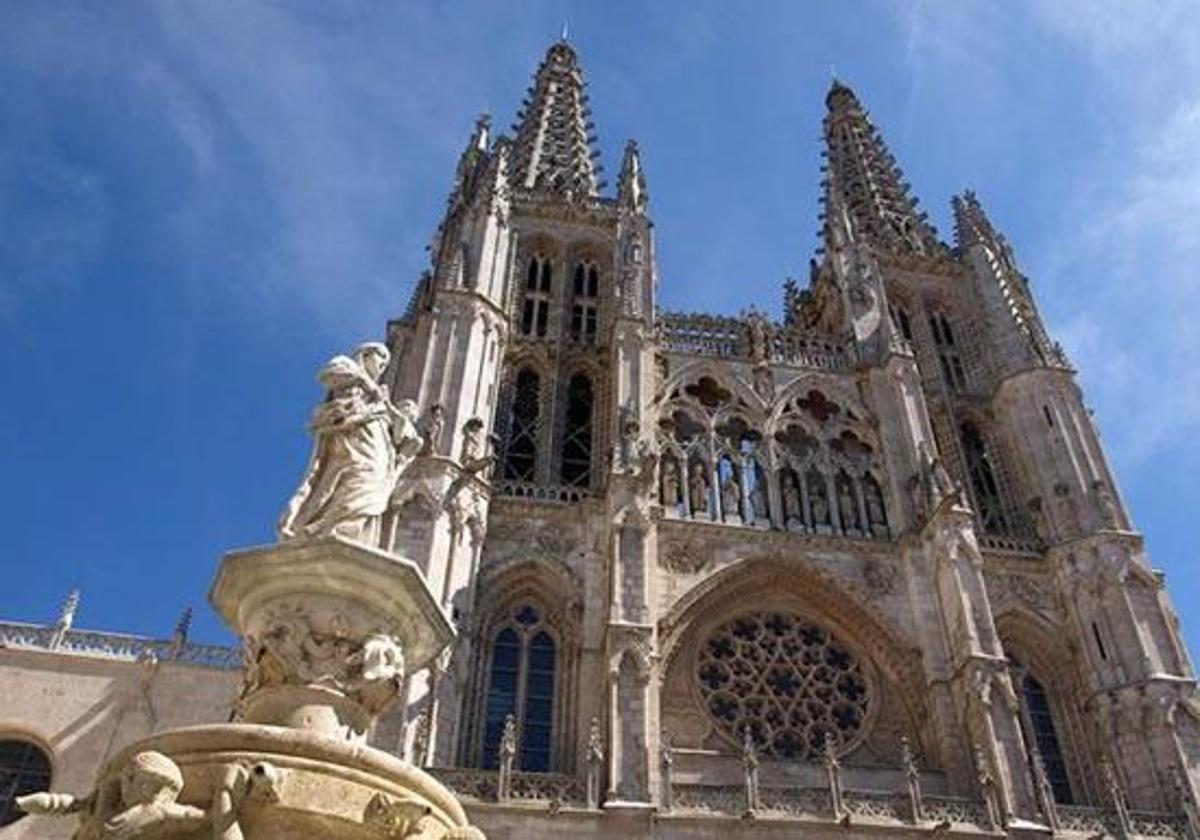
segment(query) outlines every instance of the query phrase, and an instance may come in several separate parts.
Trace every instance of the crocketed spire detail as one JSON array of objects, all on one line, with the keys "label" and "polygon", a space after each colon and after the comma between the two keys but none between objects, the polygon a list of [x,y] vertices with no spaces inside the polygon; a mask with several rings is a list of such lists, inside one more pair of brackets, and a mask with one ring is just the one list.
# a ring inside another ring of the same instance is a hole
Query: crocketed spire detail
[{"label": "crocketed spire detail", "polygon": [[873,246],[891,252],[933,256],[943,249],[925,213],[920,212],[900,169],[854,92],[846,85],[835,79],[826,97],[827,113],[824,122],[827,164],[825,181],[826,239],[829,233],[831,196],[836,190],[836,196],[852,224],[854,237],[860,237]]},{"label": "crocketed spire detail", "polygon": [[1042,363],[1066,365],[1066,360],[1062,349],[1049,338],[1028,285],[1028,280],[1017,267],[1013,253],[1005,237],[994,228],[974,192],[968,189],[960,196],[952,197],[956,245],[960,253],[965,254],[973,247],[982,247],[986,252],[991,274],[998,285],[1007,311],[1025,338],[1031,351]]},{"label": "crocketed spire detail", "polygon": [[583,76],[575,51],[566,41],[559,41],[550,47],[536,74],[515,126],[514,182],[518,188],[567,196],[595,197],[600,190],[598,157]]}]

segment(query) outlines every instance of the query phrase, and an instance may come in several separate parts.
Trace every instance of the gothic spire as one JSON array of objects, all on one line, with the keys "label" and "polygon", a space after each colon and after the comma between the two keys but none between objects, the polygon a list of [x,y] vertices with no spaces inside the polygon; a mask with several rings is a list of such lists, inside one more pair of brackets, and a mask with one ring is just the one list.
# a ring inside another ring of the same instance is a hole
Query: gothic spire
[{"label": "gothic spire", "polygon": [[636,141],[630,139],[626,145],[618,187],[618,202],[621,206],[626,207],[637,213],[644,213],[648,206],[648,196],[645,178]]},{"label": "gothic spire", "polygon": [[995,279],[1007,304],[1005,308],[1027,340],[1029,348],[1040,361],[1049,364],[1067,364],[1061,347],[1050,340],[1029,287],[1028,280],[1018,269],[1012,250],[1004,236],[994,228],[974,192],[968,189],[960,196],[952,197],[956,245],[959,252],[966,255],[974,248],[978,248],[985,256],[990,275]]},{"label": "gothic spire", "polygon": [[942,252],[942,247],[925,213],[920,212],[900,169],[854,92],[835,78],[826,97],[827,113],[823,124],[826,143],[825,204],[825,232],[827,241],[837,220],[832,210],[839,203],[854,228],[850,234],[882,250],[908,254],[933,255]]},{"label": "gothic spire", "polygon": [[575,50],[563,39],[551,46],[538,69],[515,126],[514,183],[518,188],[560,195],[595,197],[600,190],[598,157],[583,76]]}]

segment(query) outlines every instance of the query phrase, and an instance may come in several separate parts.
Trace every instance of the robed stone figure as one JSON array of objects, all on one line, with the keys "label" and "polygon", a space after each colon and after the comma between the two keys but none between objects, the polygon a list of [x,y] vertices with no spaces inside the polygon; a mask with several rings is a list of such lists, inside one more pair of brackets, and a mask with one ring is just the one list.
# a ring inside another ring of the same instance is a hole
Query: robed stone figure
[{"label": "robed stone figure", "polygon": [[407,400],[395,407],[391,402],[386,387],[378,383],[391,357],[386,347],[378,343],[364,343],[349,357],[338,354],[319,370],[317,379],[326,390],[326,398],[316,409],[309,428],[314,437],[313,452],[302,481],[280,519],[278,531],[281,541],[336,535],[372,544],[378,542],[378,526],[399,475],[424,444],[416,425],[416,404]]}]

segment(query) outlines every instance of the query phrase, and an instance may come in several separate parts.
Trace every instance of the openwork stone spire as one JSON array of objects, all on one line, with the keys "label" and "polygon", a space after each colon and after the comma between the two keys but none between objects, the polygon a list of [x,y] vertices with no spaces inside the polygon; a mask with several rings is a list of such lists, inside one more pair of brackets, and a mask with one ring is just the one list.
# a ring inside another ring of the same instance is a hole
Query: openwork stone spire
[{"label": "openwork stone spire", "polygon": [[973,191],[969,190],[952,198],[955,229],[955,242],[960,253],[966,253],[972,248],[981,247],[986,255],[986,262],[999,287],[1008,312],[1025,338],[1036,359],[1043,363],[1066,365],[1066,360],[1062,349],[1050,340],[1028,286],[1028,280],[1018,269],[1011,249],[1003,235],[994,228]]},{"label": "openwork stone spire", "polygon": [[875,247],[892,252],[933,256],[943,250],[924,212],[920,212],[900,169],[853,91],[835,79],[826,97],[827,113],[824,122],[824,132],[827,145],[827,169],[825,181],[826,239],[830,231],[831,196],[838,198],[854,228],[853,233]]},{"label": "openwork stone spire", "polygon": [[519,188],[560,195],[595,197],[600,189],[598,157],[583,76],[575,51],[567,42],[559,41],[550,47],[536,74],[514,129],[516,133],[514,183]]}]

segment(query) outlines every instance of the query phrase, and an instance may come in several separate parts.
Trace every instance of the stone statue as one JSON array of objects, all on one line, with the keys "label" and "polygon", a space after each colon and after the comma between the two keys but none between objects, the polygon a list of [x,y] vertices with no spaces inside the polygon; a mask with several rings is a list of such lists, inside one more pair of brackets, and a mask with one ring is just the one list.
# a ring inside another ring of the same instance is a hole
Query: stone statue
[{"label": "stone statue", "polygon": [[425,441],[420,450],[420,455],[438,455],[440,447],[445,422],[444,409],[441,404],[435,403],[428,410],[421,422],[420,432]]},{"label": "stone statue", "polygon": [[921,441],[918,445],[918,453],[920,484],[924,497],[925,509],[931,512],[946,496],[958,496],[959,488],[952,479],[940,457],[935,456],[931,451],[927,441]]},{"label": "stone statue", "polygon": [[667,456],[662,459],[661,480],[661,502],[668,507],[673,507],[679,502],[679,481],[678,470],[674,457]]},{"label": "stone statue", "polygon": [[764,363],[769,360],[770,352],[770,328],[766,317],[756,311],[751,311],[747,319],[751,360],[757,363]]},{"label": "stone statue", "polygon": [[635,410],[631,404],[627,404],[619,409],[619,443],[617,455],[618,468],[623,471],[628,471],[633,469],[635,462],[635,456],[637,449],[637,442],[640,432],[640,425]]},{"label": "stone statue", "polygon": [[870,524],[873,526],[879,526],[886,525],[886,515],[881,491],[877,485],[872,481],[866,481],[866,503]]},{"label": "stone statue", "polygon": [[751,521],[762,518],[767,518],[769,513],[763,482],[760,473],[756,482],[750,492],[750,505],[751,509],[747,518]]},{"label": "stone statue", "polygon": [[373,542],[380,515],[385,511],[398,476],[424,444],[416,426],[416,406],[411,400],[393,407],[386,388],[377,382],[389,362],[389,351],[380,343],[365,343],[354,352],[353,358],[337,355],[322,368],[317,378],[327,391],[326,399],[316,408],[310,427],[315,439],[312,455],[303,479],[280,520],[278,530],[281,541],[335,535]]},{"label": "stone statue", "polygon": [[858,527],[858,517],[854,499],[848,482],[840,482],[838,500],[841,523],[844,530],[854,529]]},{"label": "stone statue", "polygon": [[708,485],[704,465],[699,462],[694,462],[689,469],[689,501],[692,514],[708,513]]},{"label": "stone statue", "polygon": [[731,473],[722,484],[721,491],[721,498],[724,517],[738,517],[741,512],[741,488],[735,473]]},{"label": "stone statue", "polygon": [[827,525],[830,523],[829,514],[829,506],[826,497],[826,490],[821,481],[818,481],[815,485],[811,485],[810,501],[814,523],[816,525]]},{"label": "stone statue", "polygon": [[586,793],[588,807],[593,809],[599,806],[601,783],[601,775],[605,756],[603,738],[598,718],[593,717],[590,722],[586,754],[587,774],[587,789]]},{"label": "stone statue", "polygon": [[[208,814],[203,809],[176,803],[185,783],[180,769],[170,758],[156,751],[144,751],[136,755],[120,776],[118,812],[111,818],[100,812],[95,815],[104,820],[99,836],[106,839],[121,840],[162,835],[167,832],[183,834],[204,826],[209,820]],[[18,798],[15,803],[26,813],[59,815],[84,812],[90,813],[101,804],[95,793],[82,799],[63,794],[40,793]]]},{"label": "stone statue", "polygon": [[789,522],[803,520],[801,499],[795,477],[789,470],[783,477],[782,484],[782,492],[784,505],[785,517]]}]

